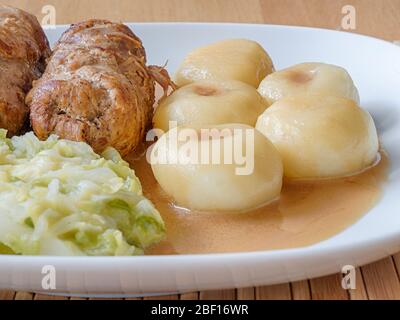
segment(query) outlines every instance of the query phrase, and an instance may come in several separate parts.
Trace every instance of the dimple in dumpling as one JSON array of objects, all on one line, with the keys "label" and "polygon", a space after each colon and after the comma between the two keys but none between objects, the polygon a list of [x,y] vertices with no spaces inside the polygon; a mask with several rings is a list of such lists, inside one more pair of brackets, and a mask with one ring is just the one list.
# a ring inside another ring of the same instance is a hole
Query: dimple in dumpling
[{"label": "dimple in dumpling", "polygon": [[182,63],[177,72],[174,80],[178,86],[182,86],[192,82],[205,79],[224,80],[238,80],[244,82],[257,88],[261,81],[263,79],[274,70],[272,61],[268,54],[261,45],[254,41],[245,39],[230,39],[221,41],[202,47],[196,49],[189,53]]},{"label": "dimple in dumpling", "polygon": [[354,84],[352,79],[345,69],[334,65],[322,63],[302,63],[276,72],[267,76],[260,84],[258,90],[267,102],[271,104],[276,101],[282,98],[299,94],[310,93],[332,95],[352,99],[359,104],[359,96],[358,91]]},{"label": "dimple in dumpling", "polygon": [[180,88],[162,101],[156,110],[153,120],[154,127],[167,131],[170,129],[169,122],[174,120],[178,126],[184,125],[188,126],[203,125],[214,125],[226,123],[241,123],[250,125],[254,127],[258,117],[266,108],[269,105],[264,101],[255,88],[240,81],[228,80],[223,81],[207,80],[196,82]]},{"label": "dimple in dumpling", "polygon": [[[223,211],[236,212],[254,208],[278,198],[281,190],[283,169],[281,158],[272,143],[260,133],[250,126],[239,124],[226,124],[215,126],[203,127],[203,129],[213,129],[210,140],[200,136],[200,129],[177,127],[169,131],[160,138],[153,147],[151,154],[152,169],[155,177],[162,188],[174,201],[178,205],[190,209],[204,211]],[[213,151],[201,161],[186,162],[180,157],[184,149],[188,150],[186,143],[178,143],[178,147],[174,149],[172,141],[177,136],[186,135],[190,132],[195,133],[195,140],[190,141],[191,145],[198,143],[199,157],[204,157],[204,150],[217,150],[222,154],[226,150],[222,146],[229,145],[234,146],[229,153],[235,159],[233,153],[241,149],[246,156],[246,163],[240,164],[235,161],[229,162],[229,157],[219,158],[220,162],[215,160]],[[160,161],[164,156],[168,161]],[[252,134],[255,139],[250,139]]]},{"label": "dimple in dumpling", "polygon": [[291,97],[283,98],[275,103],[262,114],[257,121],[256,128],[271,140],[281,155],[284,165],[284,176],[292,178],[322,178],[346,176],[357,173],[374,163],[377,158],[379,144],[376,130],[373,119],[368,112],[360,108],[353,100],[334,96],[316,95],[299,95]]}]

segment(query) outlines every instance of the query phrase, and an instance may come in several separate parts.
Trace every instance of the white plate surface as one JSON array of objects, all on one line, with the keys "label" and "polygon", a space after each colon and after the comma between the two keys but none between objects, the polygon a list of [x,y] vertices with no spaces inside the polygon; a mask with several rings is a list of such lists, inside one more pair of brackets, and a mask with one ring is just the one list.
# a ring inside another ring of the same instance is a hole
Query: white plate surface
[{"label": "white plate surface", "polygon": [[[0,256],[0,288],[11,288],[17,290],[42,291],[42,266],[53,265],[56,271],[56,289],[46,293],[62,293],[115,295],[161,293],[264,285],[320,276],[340,271],[343,265],[361,265],[378,259],[400,250],[400,47],[381,40],[342,32],[298,27],[232,24],[183,24],[179,23],[165,24],[152,23],[148,24],[130,24],[135,33],[144,41],[150,64],[163,65],[168,59],[168,69],[172,73],[187,53],[194,48],[221,39],[242,37],[255,40],[262,44],[270,54],[277,69],[305,61],[318,61],[340,65],[350,72],[360,92],[362,106],[370,112],[375,119],[384,147],[388,151],[391,161],[390,173],[383,198],[371,211],[355,224],[336,236],[315,245],[297,249],[229,254],[222,254],[122,257],[52,257]],[[53,44],[66,27],[60,26],[45,31]]]}]

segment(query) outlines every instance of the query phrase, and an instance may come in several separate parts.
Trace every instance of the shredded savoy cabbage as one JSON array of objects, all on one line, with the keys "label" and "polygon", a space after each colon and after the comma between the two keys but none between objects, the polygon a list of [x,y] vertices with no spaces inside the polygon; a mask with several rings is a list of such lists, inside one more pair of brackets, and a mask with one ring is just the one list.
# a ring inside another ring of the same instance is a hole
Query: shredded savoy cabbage
[{"label": "shredded savoy cabbage", "polygon": [[117,255],[135,255],[142,254],[144,248],[161,240],[165,233],[165,225],[160,215],[150,201],[143,196],[140,181],[115,149],[109,148],[100,156],[95,153],[87,143],[70,141],[51,136],[45,141],[41,141],[31,132],[19,137],[6,138],[6,130],[0,129],[0,254],[45,255],[88,255],[92,256]]}]

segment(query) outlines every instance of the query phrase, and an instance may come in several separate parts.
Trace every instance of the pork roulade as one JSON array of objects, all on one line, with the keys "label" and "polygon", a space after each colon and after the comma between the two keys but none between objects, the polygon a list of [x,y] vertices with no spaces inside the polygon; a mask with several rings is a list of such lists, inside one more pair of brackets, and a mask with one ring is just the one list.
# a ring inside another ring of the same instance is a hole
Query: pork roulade
[{"label": "pork roulade", "polygon": [[11,136],[19,133],[26,123],[30,109],[25,105],[25,97],[32,86],[32,81],[39,78],[44,70],[45,66],[46,58],[50,56],[50,50],[47,39],[36,17],[19,9],[3,5],[0,5],[0,127],[8,130],[8,135]]},{"label": "pork roulade", "polygon": [[125,25],[102,20],[89,20],[71,26],[62,36],[56,45],[45,72],[40,80],[36,81],[27,99],[31,112],[31,123],[34,131],[40,139],[46,139],[50,134],[54,133],[63,138],[78,141],[84,141],[90,144],[96,152],[101,152],[108,146],[115,147],[123,156],[135,149],[142,139],[151,120],[153,112],[155,80],[162,83],[163,87],[168,87],[169,79],[163,68],[153,66],[147,67],[145,50],[139,38]]}]

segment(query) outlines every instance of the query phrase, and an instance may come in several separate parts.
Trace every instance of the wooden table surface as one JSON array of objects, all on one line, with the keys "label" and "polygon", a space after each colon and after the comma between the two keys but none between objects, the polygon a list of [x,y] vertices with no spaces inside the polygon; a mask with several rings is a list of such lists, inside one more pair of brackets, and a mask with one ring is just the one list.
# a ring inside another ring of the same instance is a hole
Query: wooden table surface
[{"label": "wooden table surface", "polygon": [[[56,10],[56,24],[71,23],[93,17],[110,19],[118,21],[190,21],[213,22],[238,22],[300,25],[341,30],[342,6],[351,5],[356,8],[356,28],[353,32],[370,35],[392,41],[400,41],[400,0],[259,0],[112,0],[3,0],[2,3],[13,5],[34,13],[42,21],[43,17],[42,8],[46,5],[53,5]],[[357,269],[357,290],[342,290],[340,274],[298,282],[252,288],[197,292],[193,293],[163,297],[169,299],[309,299],[400,299],[400,253]],[[24,292],[0,291],[0,299],[69,299],[64,297],[52,297]]]}]

